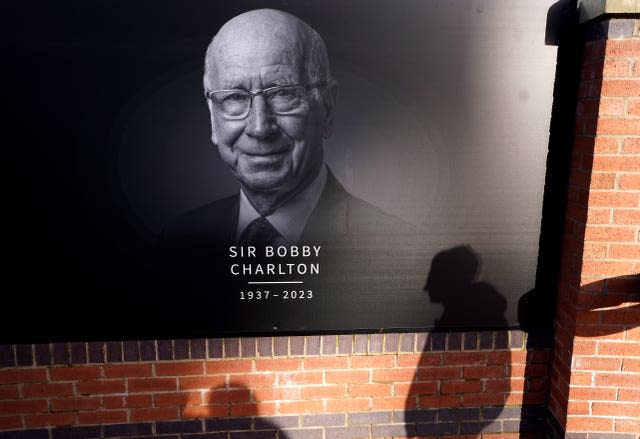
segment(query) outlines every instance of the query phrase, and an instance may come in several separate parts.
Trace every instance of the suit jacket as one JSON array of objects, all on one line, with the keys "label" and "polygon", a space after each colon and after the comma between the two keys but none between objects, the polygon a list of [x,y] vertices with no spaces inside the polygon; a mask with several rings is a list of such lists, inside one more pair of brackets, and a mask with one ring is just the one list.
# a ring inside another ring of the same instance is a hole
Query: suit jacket
[{"label": "suit jacket", "polygon": [[[355,236],[364,236],[398,234],[407,227],[400,220],[384,212],[378,208],[348,193],[330,170],[327,175],[327,181],[319,200],[308,220],[300,239],[300,243],[309,242],[334,242],[338,240],[345,240]],[[210,248],[217,245],[234,243],[238,218],[240,195],[235,194],[190,211],[177,218],[163,231],[160,240],[161,246],[191,251]]]}]

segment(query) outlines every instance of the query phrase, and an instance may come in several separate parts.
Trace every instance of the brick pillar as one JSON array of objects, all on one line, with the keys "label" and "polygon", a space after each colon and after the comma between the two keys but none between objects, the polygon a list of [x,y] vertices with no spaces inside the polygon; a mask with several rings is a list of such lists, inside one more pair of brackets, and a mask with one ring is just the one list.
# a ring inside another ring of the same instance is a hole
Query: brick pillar
[{"label": "brick pillar", "polygon": [[556,432],[575,439],[604,438],[636,439],[640,437],[640,35],[640,1],[584,1],[580,7],[585,29],[584,55],[576,113],[575,135],[571,166],[556,317],[549,408],[556,422]]}]

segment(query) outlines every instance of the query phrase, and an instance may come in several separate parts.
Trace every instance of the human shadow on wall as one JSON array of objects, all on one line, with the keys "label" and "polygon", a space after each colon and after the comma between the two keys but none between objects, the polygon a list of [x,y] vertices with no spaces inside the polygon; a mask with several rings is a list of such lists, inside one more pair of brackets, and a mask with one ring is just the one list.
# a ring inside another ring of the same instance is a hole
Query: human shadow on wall
[{"label": "human shadow on wall", "polygon": [[[505,313],[507,305],[506,299],[489,283],[480,280],[481,258],[470,246],[459,246],[440,252],[433,258],[424,289],[427,293],[431,302],[445,306],[441,315],[436,319],[434,329],[427,337],[408,394],[405,406],[404,419],[407,436],[473,435],[483,432],[501,432],[503,428],[500,418],[507,397],[510,391],[509,370],[511,359],[507,340],[503,340],[490,329],[507,327]],[[483,328],[487,331],[462,333],[441,331],[462,330],[466,328]],[[488,353],[499,350],[501,354],[489,357]],[[469,351],[468,358],[460,351]],[[487,349],[485,354],[477,350]]]},{"label": "human shadow on wall", "polygon": [[[200,391],[190,392],[185,406],[181,406],[181,417],[185,420],[180,423],[171,423],[172,430],[166,433],[203,433],[207,438],[230,437],[247,437],[265,439],[288,439],[289,437],[283,428],[297,428],[297,421],[283,417],[274,418],[260,415],[260,401],[256,400],[255,394],[241,382],[231,378],[225,386],[212,388],[204,392]],[[236,411],[240,407],[240,412]]]}]

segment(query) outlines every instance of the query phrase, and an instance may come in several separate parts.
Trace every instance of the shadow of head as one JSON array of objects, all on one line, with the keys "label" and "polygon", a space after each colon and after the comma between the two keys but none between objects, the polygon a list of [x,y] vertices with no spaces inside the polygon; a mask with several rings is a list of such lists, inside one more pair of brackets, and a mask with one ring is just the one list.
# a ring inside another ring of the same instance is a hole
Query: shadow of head
[{"label": "shadow of head", "polygon": [[482,264],[480,256],[468,245],[455,247],[440,252],[433,258],[424,289],[429,295],[431,302],[442,304],[444,308],[442,315],[436,321],[436,326],[472,326],[476,325],[491,326],[498,326],[507,324],[504,314],[507,306],[506,299],[489,283],[478,280]]}]

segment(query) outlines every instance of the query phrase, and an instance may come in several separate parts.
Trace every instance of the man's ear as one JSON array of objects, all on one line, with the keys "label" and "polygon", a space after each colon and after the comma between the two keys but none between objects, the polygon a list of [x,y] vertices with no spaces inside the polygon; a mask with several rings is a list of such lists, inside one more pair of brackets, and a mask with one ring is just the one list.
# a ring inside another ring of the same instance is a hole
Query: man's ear
[{"label": "man's ear", "polygon": [[214,113],[213,104],[211,100],[207,100],[208,107],[210,115],[211,134],[211,138],[213,145],[217,147],[218,145],[218,137],[214,119]]},{"label": "man's ear", "polygon": [[336,80],[332,80],[325,90],[323,94],[323,103],[325,110],[325,116],[322,133],[325,139],[330,137],[332,133],[333,125],[333,119],[335,110],[335,106],[337,102],[338,92],[338,84]]}]

